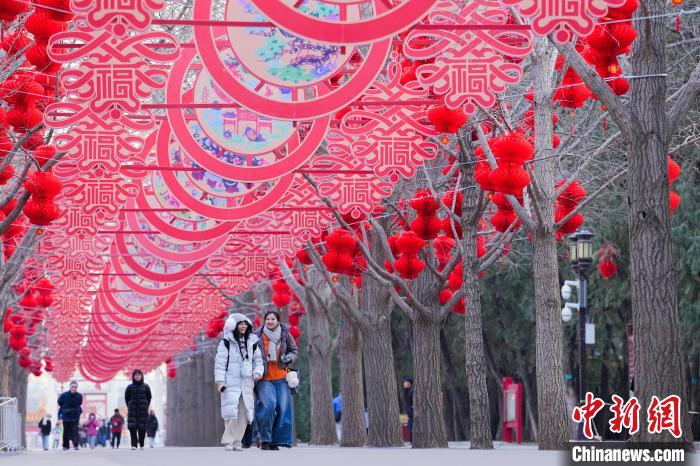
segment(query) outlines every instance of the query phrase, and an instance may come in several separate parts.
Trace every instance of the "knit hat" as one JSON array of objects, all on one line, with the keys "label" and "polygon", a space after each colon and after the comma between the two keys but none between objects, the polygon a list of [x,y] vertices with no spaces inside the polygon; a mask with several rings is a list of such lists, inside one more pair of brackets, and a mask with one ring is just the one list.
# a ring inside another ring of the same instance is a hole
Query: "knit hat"
[{"label": "knit hat", "polygon": [[75,381],[71,381],[69,385],[70,388],[75,387],[77,388],[78,387],[78,383]]}]

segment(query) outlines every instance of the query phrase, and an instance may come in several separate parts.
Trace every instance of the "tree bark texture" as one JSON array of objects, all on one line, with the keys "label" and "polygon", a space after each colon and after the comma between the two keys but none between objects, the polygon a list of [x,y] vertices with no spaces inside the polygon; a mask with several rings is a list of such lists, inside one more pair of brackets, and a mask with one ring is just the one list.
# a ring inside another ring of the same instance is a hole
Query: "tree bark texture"
[{"label": "tree bark texture", "polygon": [[340,447],[363,447],[367,441],[367,431],[365,427],[362,369],[362,337],[358,328],[349,319],[345,319],[339,329],[340,347],[339,355],[341,370],[341,383],[342,407]]},{"label": "tree bark texture", "polygon": [[311,425],[310,445],[332,445],[338,443],[332,404],[332,383],[331,379],[332,345],[329,317],[318,308],[319,304],[315,303],[313,299],[309,299],[307,309],[307,321],[310,387]]},{"label": "tree bark texture", "polygon": [[413,448],[448,448],[444,423],[442,398],[441,355],[439,343],[440,331],[443,324],[441,320],[432,319],[416,311],[413,321],[414,404]]},{"label": "tree bark texture", "polygon": [[[359,299],[360,311],[366,318],[362,336],[364,370],[367,393],[367,407],[369,422],[367,446],[379,448],[403,446],[400,419],[400,413],[392,343],[390,320],[393,306],[386,289],[368,273],[364,273]],[[384,257],[379,241],[370,241],[372,253],[383,261]]]},{"label": "tree bark texture", "polygon": [[[632,57],[633,74],[644,78],[631,80],[630,103],[631,132],[629,136],[628,165],[630,275],[632,302],[632,319],[634,327],[635,391],[644,412],[652,396],[663,398],[669,395],[679,395],[683,400],[681,408],[683,437],[679,440],[690,442],[692,437],[686,392],[675,279],[676,272],[673,261],[670,217],[668,173],[666,159],[671,135],[666,110],[666,48],[665,37],[667,26],[665,18],[653,18],[634,21],[638,34]],[[641,3],[637,15],[643,17],[652,16],[666,6],[661,0],[648,0]],[[640,429],[638,441],[678,441],[666,431],[662,434],[649,434],[646,429]]]},{"label": "tree bark texture", "polygon": [[220,412],[220,397],[215,391],[213,376],[214,358],[216,346],[204,352],[191,356],[189,360],[183,360],[177,368],[177,378],[167,380],[166,433],[166,446],[219,446],[224,427]]},{"label": "tree bark texture", "polygon": [[539,448],[546,450],[562,450],[567,448],[568,433],[562,359],[562,340],[556,236],[554,228],[554,204],[556,191],[557,161],[552,156],[552,139],[551,64],[553,48],[544,37],[535,40],[534,51],[532,57],[534,88],[535,134],[535,158],[537,162],[532,165],[537,187],[532,190],[540,214],[535,231],[531,231],[533,250],[533,274],[535,290],[536,322],[536,358],[539,431]]},{"label": "tree bark texture", "polygon": [[464,292],[465,313],[464,320],[465,344],[465,367],[467,378],[469,397],[471,430],[470,449],[493,449],[490,419],[489,397],[486,379],[486,365],[483,336],[479,278],[479,269],[480,263],[477,253],[478,217],[474,215],[478,208],[479,191],[473,177],[476,159],[470,149],[467,153],[467,162],[461,172],[462,176],[461,187],[464,187],[463,194],[462,246],[463,256],[462,260],[463,276],[462,288]]}]

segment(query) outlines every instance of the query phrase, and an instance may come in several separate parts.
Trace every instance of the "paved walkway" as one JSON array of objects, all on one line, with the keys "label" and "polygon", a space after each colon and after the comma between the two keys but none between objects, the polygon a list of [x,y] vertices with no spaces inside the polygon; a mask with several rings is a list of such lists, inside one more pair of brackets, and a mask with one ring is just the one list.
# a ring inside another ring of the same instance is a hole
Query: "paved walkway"
[{"label": "paved walkway", "polygon": [[[515,446],[498,442],[495,449],[490,451],[469,450],[467,444],[453,444],[449,450],[413,450],[409,448],[384,449],[322,447],[301,446],[277,452],[264,452],[255,448],[238,452],[227,452],[222,448],[158,448],[135,451],[128,449],[115,450],[104,448],[63,451],[53,450],[47,452],[34,450],[16,454],[0,454],[0,465],[5,466],[110,466],[118,465],[139,466],[216,466],[226,464],[257,464],[272,458],[276,458],[274,463],[286,466],[459,466],[471,465],[480,466],[560,466],[568,464],[566,453],[538,451],[535,445]],[[686,460],[686,466],[700,466],[700,459],[696,453]]]}]

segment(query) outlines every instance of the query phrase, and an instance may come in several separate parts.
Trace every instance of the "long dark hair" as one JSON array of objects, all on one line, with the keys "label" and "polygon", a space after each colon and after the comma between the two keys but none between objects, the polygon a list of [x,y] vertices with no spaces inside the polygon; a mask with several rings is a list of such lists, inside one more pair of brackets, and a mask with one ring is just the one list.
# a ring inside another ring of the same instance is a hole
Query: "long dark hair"
[{"label": "long dark hair", "polygon": [[[234,328],[233,332],[234,338],[238,339],[242,336],[243,336],[246,342],[252,330],[252,325],[246,320],[242,320],[238,322],[237,322]],[[245,331],[243,335],[240,334],[239,329],[238,331],[238,326],[241,322],[245,322],[247,326]]]}]

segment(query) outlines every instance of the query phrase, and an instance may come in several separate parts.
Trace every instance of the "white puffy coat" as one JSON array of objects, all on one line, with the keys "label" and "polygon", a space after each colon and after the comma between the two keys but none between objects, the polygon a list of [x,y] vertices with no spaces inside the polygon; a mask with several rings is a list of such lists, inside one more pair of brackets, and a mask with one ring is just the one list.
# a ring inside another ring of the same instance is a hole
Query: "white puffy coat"
[{"label": "white puffy coat", "polygon": [[[254,375],[262,377],[264,370],[264,365],[258,337],[252,333],[249,334],[247,343],[248,355],[247,359],[242,358],[238,343],[234,340],[233,331],[238,323],[242,320],[246,320],[252,330],[252,322],[242,314],[229,315],[224,328],[224,339],[229,340],[229,348],[228,352],[223,341],[219,343],[215,359],[214,376],[215,384],[223,383],[227,388],[221,395],[221,415],[224,420],[237,419],[238,413],[239,397],[243,396],[248,422],[252,424],[254,417]],[[225,366],[228,358],[228,367]]]}]

